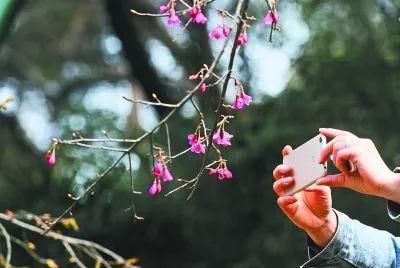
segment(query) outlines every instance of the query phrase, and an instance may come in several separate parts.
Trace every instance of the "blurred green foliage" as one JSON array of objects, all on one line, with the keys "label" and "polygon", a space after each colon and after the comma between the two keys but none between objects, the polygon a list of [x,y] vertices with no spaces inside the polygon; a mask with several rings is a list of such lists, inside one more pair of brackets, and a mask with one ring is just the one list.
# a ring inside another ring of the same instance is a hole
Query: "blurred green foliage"
[{"label": "blurred green foliage", "polygon": [[[95,193],[81,203],[73,212],[81,228],[77,235],[103,244],[127,257],[136,256],[144,267],[294,267],[306,260],[305,235],[288,221],[276,205],[276,197],[272,190],[272,169],[281,162],[280,149],[287,144],[296,146],[316,134],[318,127],[335,127],[349,130],[360,136],[372,138],[389,167],[394,167],[400,163],[400,103],[400,49],[399,0],[381,0],[325,1],[303,0],[297,2],[310,32],[310,37],[293,63],[293,75],[286,89],[276,97],[266,96],[261,102],[240,113],[228,128],[235,135],[234,145],[225,152],[235,176],[234,180],[221,182],[212,177],[204,176],[193,199],[185,201],[188,192],[181,192],[169,198],[147,196],[146,192],[151,180],[148,144],[141,145],[136,152],[141,164],[134,174],[136,187],[145,194],[134,199],[139,214],[145,217],[144,222],[135,222],[127,209],[131,203],[130,181],[125,164],[121,164],[96,188]],[[88,110],[83,101],[87,93],[96,86],[117,87],[121,81],[129,81],[134,94],[149,95],[154,90],[175,100],[188,84],[187,79],[169,80],[157,74],[154,66],[144,67],[125,55],[145,48],[147,40],[158,39],[168,47],[188,74],[207,61],[200,55],[211,48],[201,38],[205,33],[197,29],[183,47],[170,42],[164,27],[150,18],[133,18],[129,13],[129,7],[152,11],[151,1],[59,1],[29,1],[17,15],[13,30],[0,51],[0,84],[14,86],[21,106],[26,92],[34,90],[43,94],[46,108],[52,122],[56,123],[63,137],[69,137],[71,132],[76,130],[70,120],[72,116],[78,116],[86,122],[80,132],[87,137],[99,136],[104,128],[112,137],[134,137],[142,132],[134,108],[120,127],[117,115],[101,109]],[[13,112],[0,114],[0,209],[25,210],[39,214],[47,212],[57,215],[70,203],[67,192],[78,194],[104,168],[118,155],[64,146],[58,153],[59,162],[54,170],[49,170],[42,159],[42,151],[21,127],[18,108]],[[398,227],[386,217],[385,200],[360,195],[343,189],[334,189],[334,204],[336,208],[365,223],[397,234]],[[186,135],[195,128],[197,119],[177,115],[169,124],[172,134],[173,151],[178,152],[186,147]],[[200,167],[200,157],[189,155],[172,163],[175,178],[188,178]],[[38,251],[45,256],[53,256],[66,267],[66,258],[61,255],[62,249],[27,233],[22,233],[26,239],[38,241]],[[129,37],[117,35],[121,40],[123,52],[112,54],[104,52],[103,40],[113,34],[113,30],[134,33]],[[29,257],[16,250],[15,264],[35,266]],[[162,128],[155,136],[156,144],[166,144]],[[148,77],[138,76],[137,68],[153,68]],[[211,113],[215,103],[213,99],[200,104]],[[265,35],[259,35],[255,41],[267,43]],[[178,88],[174,96],[165,93],[171,88]],[[148,83],[155,81],[164,87],[155,87]],[[250,72],[245,64],[242,73]],[[252,9],[262,6],[261,0]],[[196,55],[190,62],[187,55]],[[247,62],[246,56],[241,54],[242,61]],[[1,241],[0,252],[6,248]],[[175,181],[167,190],[177,186]]]}]

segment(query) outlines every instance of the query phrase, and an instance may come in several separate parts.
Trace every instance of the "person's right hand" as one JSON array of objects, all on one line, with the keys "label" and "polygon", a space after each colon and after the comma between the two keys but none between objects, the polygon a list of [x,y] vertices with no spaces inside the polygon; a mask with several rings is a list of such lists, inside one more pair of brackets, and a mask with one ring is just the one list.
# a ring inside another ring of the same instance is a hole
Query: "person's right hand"
[{"label": "person's right hand", "polygon": [[[321,186],[313,185],[293,196],[284,196],[285,190],[293,185],[294,181],[291,168],[285,165],[278,165],[273,172],[273,175],[276,180],[273,185],[273,189],[279,196],[277,202],[279,206],[291,221],[300,228],[306,231],[313,241],[319,246],[324,247],[332,238],[336,230],[337,224],[337,219],[332,207],[332,201],[330,188],[326,186]],[[285,156],[293,150],[290,146],[286,146],[281,153]]]}]

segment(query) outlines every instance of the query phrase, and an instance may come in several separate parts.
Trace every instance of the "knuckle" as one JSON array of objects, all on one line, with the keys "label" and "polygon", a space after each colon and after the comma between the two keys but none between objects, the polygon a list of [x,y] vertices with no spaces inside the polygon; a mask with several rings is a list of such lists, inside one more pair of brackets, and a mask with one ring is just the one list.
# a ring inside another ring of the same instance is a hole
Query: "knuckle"
[{"label": "knuckle", "polygon": [[368,139],[362,139],[365,144],[369,146],[374,146],[374,144],[372,140],[367,138]]}]

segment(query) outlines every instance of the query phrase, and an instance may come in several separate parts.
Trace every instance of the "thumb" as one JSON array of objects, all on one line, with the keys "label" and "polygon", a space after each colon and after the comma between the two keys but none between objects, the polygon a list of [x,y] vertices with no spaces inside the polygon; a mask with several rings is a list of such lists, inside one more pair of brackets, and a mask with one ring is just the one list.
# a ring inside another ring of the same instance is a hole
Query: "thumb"
[{"label": "thumb", "polygon": [[345,175],[342,173],[338,174],[332,175],[328,175],[319,179],[316,181],[316,185],[323,185],[333,187],[347,187],[346,182]]}]

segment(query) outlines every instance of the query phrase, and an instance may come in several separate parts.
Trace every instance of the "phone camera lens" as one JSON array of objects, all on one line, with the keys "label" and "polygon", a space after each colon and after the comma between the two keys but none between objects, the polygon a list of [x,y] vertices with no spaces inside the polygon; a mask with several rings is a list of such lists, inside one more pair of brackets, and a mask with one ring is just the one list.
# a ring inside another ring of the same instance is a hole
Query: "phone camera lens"
[{"label": "phone camera lens", "polygon": [[319,138],[320,143],[322,143],[322,137]]}]

